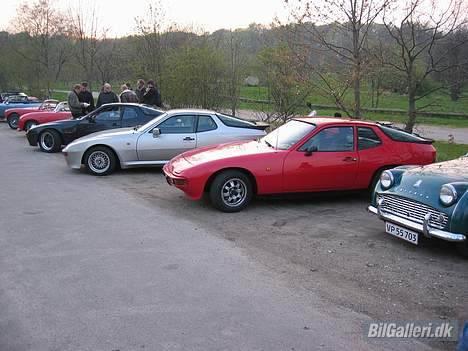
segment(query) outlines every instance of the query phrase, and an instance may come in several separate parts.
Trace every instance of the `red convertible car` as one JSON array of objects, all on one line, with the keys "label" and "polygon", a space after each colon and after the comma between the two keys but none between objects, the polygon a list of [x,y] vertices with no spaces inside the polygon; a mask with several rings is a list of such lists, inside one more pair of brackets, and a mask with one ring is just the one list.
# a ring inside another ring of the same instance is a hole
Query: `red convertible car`
[{"label": "red convertible car", "polygon": [[46,100],[39,106],[25,107],[18,107],[5,110],[5,118],[9,125],[13,129],[17,129],[18,125],[19,118],[23,115],[32,112],[41,111],[39,112],[49,111],[53,111],[59,102],[58,100]]},{"label": "red convertible car", "polygon": [[32,127],[36,125],[42,124],[59,120],[70,119],[71,115],[67,102],[59,102],[53,110],[45,111],[45,110],[27,113],[20,117],[17,126],[17,131],[28,131]]},{"label": "red convertible car", "polygon": [[254,195],[363,189],[375,187],[380,175],[383,170],[402,165],[426,165],[435,161],[436,151],[432,145],[432,141],[403,131],[399,129],[368,122],[330,118],[298,118],[292,120],[260,139],[248,142],[238,142],[197,149],[179,155],[166,164],[163,169],[168,183],[182,190],[192,199],[199,199],[207,192],[214,207],[225,212],[236,212],[246,207]]}]

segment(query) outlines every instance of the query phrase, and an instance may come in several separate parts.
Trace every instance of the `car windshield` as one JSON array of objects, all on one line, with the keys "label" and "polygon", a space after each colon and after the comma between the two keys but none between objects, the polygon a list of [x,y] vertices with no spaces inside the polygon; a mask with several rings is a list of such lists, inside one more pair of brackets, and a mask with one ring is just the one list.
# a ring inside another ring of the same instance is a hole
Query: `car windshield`
[{"label": "car windshield", "polygon": [[158,116],[155,118],[151,120],[137,129],[138,132],[142,132],[153,125],[158,121],[163,118],[167,116],[167,113],[163,113],[162,115]]},{"label": "car windshield", "polygon": [[276,129],[261,139],[259,140],[265,143],[271,147],[281,150],[287,150],[316,128],[317,127],[313,124],[297,120],[293,120],[288,122],[282,126]]}]

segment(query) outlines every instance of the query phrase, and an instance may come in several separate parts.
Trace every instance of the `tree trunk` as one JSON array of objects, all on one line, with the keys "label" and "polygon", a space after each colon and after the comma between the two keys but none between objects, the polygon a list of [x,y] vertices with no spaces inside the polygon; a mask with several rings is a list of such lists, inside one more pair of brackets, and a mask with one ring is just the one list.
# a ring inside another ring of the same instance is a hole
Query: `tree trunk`
[{"label": "tree trunk", "polygon": [[[360,81],[359,74],[361,73],[357,73],[356,77],[354,79],[354,117],[359,119],[361,117],[361,113],[360,92],[361,94],[360,87]],[[357,71],[361,69],[359,63],[356,67]]]},{"label": "tree trunk", "polygon": [[416,85],[414,79],[414,67],[412,63],[410,63],[408,69],[407,81],[408,85],[408,119],[405,128],[406,131],[412,133],[416,120]]}]

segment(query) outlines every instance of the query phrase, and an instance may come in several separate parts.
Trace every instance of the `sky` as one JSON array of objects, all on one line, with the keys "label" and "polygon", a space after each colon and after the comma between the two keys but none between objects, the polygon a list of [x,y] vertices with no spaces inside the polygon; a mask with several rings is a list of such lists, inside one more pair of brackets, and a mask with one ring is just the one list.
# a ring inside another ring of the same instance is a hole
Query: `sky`
[{"label": "sky", "polygon": [[[182,27],[192,27],[211,32],[223,28],[228,29],[245,28],[251,23],[270,24],[276,16],[285,17],[284,0],[160,0],[165,11],[167,20],[172,23],[176,23]],[[59,8],[68,12],[70,6],[79,2],[95,5],[105,27],[110,29],[109,36],[122,36],[135,32],[135,17],[144,16],[147,7],[145,3],[152,2],[149,0],[50,0]],[[0,23],[0,30],[6,30],[12,27],[12,21],[15,17],[17,7],[25,0],[1,0]],[[35,0],[27,0],[31,2]]]}]

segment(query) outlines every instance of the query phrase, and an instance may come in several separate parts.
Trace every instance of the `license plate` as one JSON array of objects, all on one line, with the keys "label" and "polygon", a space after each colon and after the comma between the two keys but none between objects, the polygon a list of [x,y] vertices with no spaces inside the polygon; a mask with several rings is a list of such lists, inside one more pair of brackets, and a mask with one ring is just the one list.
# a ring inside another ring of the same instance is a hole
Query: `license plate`
[{"label": "license plate", "polygon": [[394,224],[386,222],[385,224],[386,226],[386,231],[387,233],[392,235],[409,242],[416,245],[418,244],[418,238],[419,234]]}]

